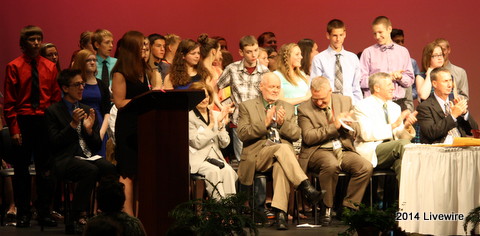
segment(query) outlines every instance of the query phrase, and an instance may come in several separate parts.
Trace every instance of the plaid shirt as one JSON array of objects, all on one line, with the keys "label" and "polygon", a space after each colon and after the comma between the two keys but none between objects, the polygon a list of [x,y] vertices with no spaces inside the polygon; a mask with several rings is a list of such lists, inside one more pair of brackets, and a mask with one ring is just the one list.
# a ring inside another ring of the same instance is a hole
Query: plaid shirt
[{"label": "plaid shirt", "polygon": [[222,89],[229,86],[231,87],[232,99],[235,104],[236,109],[235,110],[231,117],[232,123],[236,125],[238,121],[238,108],[240,103],[258,97],[260,94],[259,85],[261,78],[263,74],[269,72],[268,68],[260,64],[257,59],[257,65],[255,69],[250,75],[244,65],[244,60],[240,60],[229,65],[225,69],[219,78],[217,85],[219,89]]}]

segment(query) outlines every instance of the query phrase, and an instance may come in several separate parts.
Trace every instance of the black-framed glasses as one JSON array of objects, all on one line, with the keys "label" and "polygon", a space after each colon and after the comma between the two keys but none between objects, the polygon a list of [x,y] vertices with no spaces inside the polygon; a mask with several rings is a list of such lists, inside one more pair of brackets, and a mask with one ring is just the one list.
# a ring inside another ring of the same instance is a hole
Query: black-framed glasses
[{"label": "black-framed glasses", "polygon": [[442,54],[433,54],[432,53],[431,58],[437,58],[444,57],[444,55]]},{"label": "black-framed glasses", "polygon": [[78,82],[76,83],[70,84],[69,87],[74,87],[79,88],[80,86],[85,87],[86,83],[82,82]]}]

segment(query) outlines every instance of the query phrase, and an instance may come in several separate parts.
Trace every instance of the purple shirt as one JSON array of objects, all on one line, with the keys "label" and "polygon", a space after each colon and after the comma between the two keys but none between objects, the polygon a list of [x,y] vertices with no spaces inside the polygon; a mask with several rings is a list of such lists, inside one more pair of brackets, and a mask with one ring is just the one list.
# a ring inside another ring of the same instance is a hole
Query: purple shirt
[{"label": "purple shirt", "polygon": [[396,71],[403,70],[402,79],[400,80],[394,80],[394,85],[395,89],[393,95],[393,100],[401,99],[405,97],[405,88],[411,86],[414,81],[413,68],[408,50],[404,47],[394,43],[387,45],[382,45],[376,44],[367,48],[364,50],[360,59],[360,68],[361,78],[360,85],[364,93],[364,97],[367,97],[371,95],[368,84],[368,79],[370,75],[379,72],[383,72],[390,73]]}]

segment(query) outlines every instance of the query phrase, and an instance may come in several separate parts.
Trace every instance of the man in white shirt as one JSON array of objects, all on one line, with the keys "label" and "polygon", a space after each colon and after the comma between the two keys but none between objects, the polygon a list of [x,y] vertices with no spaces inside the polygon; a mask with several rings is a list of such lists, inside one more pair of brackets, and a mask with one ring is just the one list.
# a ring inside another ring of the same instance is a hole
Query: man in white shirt
[{"label": "man in white shirt", "polygon": [[343,43],[346,37],[346,29],[345,25],[341,20],[333,19],[327,25],[327,31],[326,36],[330,41],[329,47],[314,57],[312,61],[311,72],[310,71],[311,78],[322,76],[328,78],[334,94],[336,93],[351,97],[354,105],[363,98],[360,86],[360,74],[359,59],[354,53],[347,51],[343,48]]},{"label": "man in white shirt", "polygon": [[379,72],[369,76],[369,88],[373,95],[366,98],[355,105],[355,115],[360,127],[360,134],[355,141],[355,147],[357,152],[363,157],[370,161],[375,169],[392,169],[396,172],[397,180],[400,181],[401,162],[404,151],[404,146],[410,143],[410,140],[415,136],[416,132],[412,125],[416,122],[416,117],[417,111],[412,113],[407,109],[402,112],[400,106],[392,101],[393,95],[394,87],[391,75],[383,72]]}]

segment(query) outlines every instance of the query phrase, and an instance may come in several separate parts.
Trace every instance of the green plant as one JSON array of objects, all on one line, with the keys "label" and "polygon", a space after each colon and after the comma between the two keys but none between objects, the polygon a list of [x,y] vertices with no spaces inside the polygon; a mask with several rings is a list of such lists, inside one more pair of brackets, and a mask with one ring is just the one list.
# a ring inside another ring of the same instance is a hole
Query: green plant
[{"label": "green plant", "polygon": [[358,210],[348,208],[344,208],[342,219],[349,227],[342,235],[352,235],[356,231],[363,228],[368,228],[375,229],[382,232],[394,229],[396,225],[395,218],[396,206],[391,207],[384,211],[378,208],[378,206],[371,207],[367,207],[363,204],[355,205],[358,206]]},{"label": "green plant", "polygon": [[475,235],[475,230],[479,224],[480,222],[480,207],[475,207],[477,208],[472,209],[465,219],[463,225],[465,233],[467,233],[468,225],[470,223],[472,224],[472,228],[470,232],[472,234],[470,235]]},{"label": "green plant", "polygon": [[[209,236],[238,235],[247,235],[246,228],[251,235],[258,235],[258,229],[252,218],[252,212],[250,208],[244,204],[248,201],[248,196],[244,191],[233,195],[228,196],[219,200],[210,197],[206,199],[195,199],[178,205],[170,212],[170,216],[175,219],[175,223],[171,228],[168,235],[205,235]],[[253,214],[259,214],[255,212]]]}]

